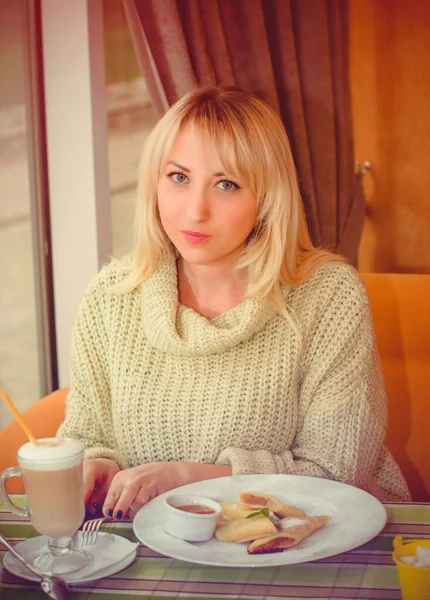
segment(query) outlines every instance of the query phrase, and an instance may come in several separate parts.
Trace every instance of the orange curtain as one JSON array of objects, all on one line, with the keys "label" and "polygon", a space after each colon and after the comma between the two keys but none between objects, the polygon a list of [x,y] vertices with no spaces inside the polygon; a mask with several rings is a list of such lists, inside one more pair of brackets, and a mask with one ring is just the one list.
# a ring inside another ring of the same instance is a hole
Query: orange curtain
[{"label": "orange curtain", "polygon": [[348,52],[348,0],[123,0],[138,57],[156,108],[161,113],[190,89],[204,84],[237,85],[262,97],[280,114],[289,136],[298,172],[308,222],[314,242],[339,251],[355,265],[364,217],[364,199],[360,175],[355,175],[349,85]]}]

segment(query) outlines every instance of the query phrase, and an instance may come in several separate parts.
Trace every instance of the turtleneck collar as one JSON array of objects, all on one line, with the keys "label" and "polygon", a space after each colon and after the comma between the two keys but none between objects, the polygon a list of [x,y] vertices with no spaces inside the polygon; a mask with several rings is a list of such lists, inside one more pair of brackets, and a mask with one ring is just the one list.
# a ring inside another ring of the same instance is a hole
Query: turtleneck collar
[{"label": "turtleneck collar", "polygon": [[143,327],[148,341],[151,346],[166,353],[186,356],[215,354],[229,349],[247,340],[263,328],[270,319],[276,314],[267,304],[265,300],[254,298],[246,299],[237,306],[210,320],[199,314],[194,310],[178,303],[176,258],[173,253],[164,259],[152,276],[141,287],[141,306]]}]

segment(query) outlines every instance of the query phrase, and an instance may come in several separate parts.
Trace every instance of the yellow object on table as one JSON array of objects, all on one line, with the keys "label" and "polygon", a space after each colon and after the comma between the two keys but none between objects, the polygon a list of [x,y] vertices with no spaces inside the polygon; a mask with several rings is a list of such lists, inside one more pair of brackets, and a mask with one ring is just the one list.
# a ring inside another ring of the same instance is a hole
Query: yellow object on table
[{"label": "yellow object on table", "polygon": [[415,555],[418,546],[422,546],[430,548],[430,539],[411,539],[405,540],[400,536],[396,536],[393,542],[394,549],[393,558],[396,564],[402,593],[402,600],[430,600],[430,567],[420,567],[407,564],[401,561],[401,557],[411,556]]}]

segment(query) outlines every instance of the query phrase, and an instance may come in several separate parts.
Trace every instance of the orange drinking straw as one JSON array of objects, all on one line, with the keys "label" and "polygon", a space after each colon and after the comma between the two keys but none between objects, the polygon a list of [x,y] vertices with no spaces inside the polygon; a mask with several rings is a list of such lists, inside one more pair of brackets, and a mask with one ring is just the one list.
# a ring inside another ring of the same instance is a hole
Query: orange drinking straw
[{"label": "orange drinking straw", "polygon": [[32,433],[27,425],[18,411],[10,398],[6,392],[0,389],[0,396],[3,397],[14,416],[28,438],[30,442],[34,445],[38,445],[38,441]]}]

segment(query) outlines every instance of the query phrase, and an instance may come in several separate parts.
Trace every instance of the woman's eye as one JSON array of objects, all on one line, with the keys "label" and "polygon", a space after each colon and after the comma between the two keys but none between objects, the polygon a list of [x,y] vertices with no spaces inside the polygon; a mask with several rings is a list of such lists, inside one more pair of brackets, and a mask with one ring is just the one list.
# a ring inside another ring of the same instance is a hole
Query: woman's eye
[{"label": "woman's eye", "polygon": [[185,183],[187,180],[188,179],[186,175],[180,172],[173,172],[168,174],[169,179],[170,179],[175,183]]},{"label": "woman's eye", "polygon": [[223,180],[219,182],[215,186],[224,191],[230,191],[234,190],[239,189],[239,186],[235,183],[231,181],[227,180]]}]

